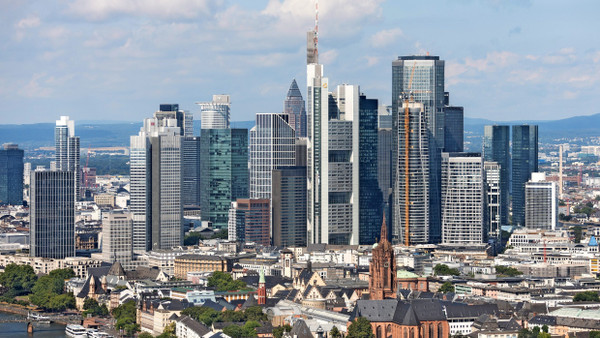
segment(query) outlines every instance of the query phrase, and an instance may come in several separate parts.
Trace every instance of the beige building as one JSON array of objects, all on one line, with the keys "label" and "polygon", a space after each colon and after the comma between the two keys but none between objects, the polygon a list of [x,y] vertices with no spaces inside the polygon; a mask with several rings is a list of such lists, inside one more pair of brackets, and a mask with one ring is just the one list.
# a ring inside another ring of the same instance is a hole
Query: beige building
[{"label": "beige building", "polygon": [[94,196],[94,201],[98,206],[105,207],[114,207],[115,205],[115,195],[106,193],[104,194],[98,194]]},{"label": "beige building", "polygon": [[72,269],[78,278],[87,278],[87,272],[89,267],[100,267],[103,261],[84,257],[68,257],[63,259],[59,259],[36,257],[32,257],[21,254],[16,254],[14,255],[0,255],[0,266],[6,266],[12,263],[20,265],[28,265],[32,266],[36,274],[49,274],[50,271],[57,269],[62,269],[67,268]]},{"label": "beige building", "polygon": [[188,254],[190,255],[183,255],[175,258],[174,265],[174,277],[186,280],[188,272],[212,272],[216,271],[231,272],[233,263],[231,259],[225,257],[204,255]]}]

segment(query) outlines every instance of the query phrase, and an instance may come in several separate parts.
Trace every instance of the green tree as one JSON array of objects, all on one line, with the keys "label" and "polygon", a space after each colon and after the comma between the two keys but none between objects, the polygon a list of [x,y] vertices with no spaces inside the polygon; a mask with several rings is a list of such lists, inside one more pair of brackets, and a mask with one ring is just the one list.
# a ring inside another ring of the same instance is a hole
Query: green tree
[{"label": "green tree", "polygon": [[450,268],[445,264],[437,264],[434,268],[434,274],[438,276],[446,276],[450,275],[455,276],[461,275],[460,274],[459,270],[454,268]]},{"label": "green tree", "polygon": [[589,338],[600,338],[600,331],[590,331],[589,336]]},{"label": "green tree", "polygon": [[247,287],[246,283],[240,280],[233,280],[232,276],[225,272],[219,271],[215,271],[208,279],[208,287],[216,287],[218,291],[222,292],[225,291],[234,291],[243,289]]},{"label": "green tree", "polygon": [[184,236],[184,244],[185,246],[198,245],[199,241],[201,238],[201,236],[199,232],[191,232]]},{"label": "green tree", "polygon": [[[68,308],[75,308],[75,299],[71,293],[67,294],[64,293],[64,281],[75,276],[73,270],[69,269],[58,269],[52,271],[47,275],[40,277],[36,282],[32,289],[32,293],[29,298],[32,303],[48,311],[62,311]],[[106,309],[105,314],[109,313]]]},{"label": "green tree", "polygon": [[574,234],[574,242],[576,243],[580,243],[582,238],[582,227],[578,225],[571,228]]},{"label": "green tree", "polygon": [[136,302],[133,300],[129,300],[111,311],[116,321],[115,328],[118,330],[124,330],[126,335],[130,336],[134,334],[139,331],[139,327],[136,323]]},{"label": "green tree", "polygon": [[218,231],[211,237],[214,239],[228,239],[228,231],[227,229],[223,229]]},{"label": "green tree", "polygon": [[136,337],[141,338],[153,338],[155,337],[151,334],[147,332],[143,332],[141,333]]},{"label": "green tree", "polygon": [[172,322],[166,326],[165,327],[162,334],[158,335],[157,338],[177,338],[176,334],[175,322]]},{"label": "green tree", "polygon": [[282,338],[284,332],[290,332],[292,328],[289,324],[285,324],[284,326],[279,326],[273,329],[273,334],[274,338]]},{"label": "green tree", "polygon": [[600,298],[598,292],[596,291],[586,291],[584,292],[576,293],[573,299],[574,302],[583,302],[587,301],[594,302],[600,302]]},{"label": "green tree", "polygon": [[223,333],[227,335],[232,338],[242,338],[244,333],[243,331],[243,327],[236,325],[230,325],[223,328]]},{"label": "green tree", "polygon": [[355,321],[354,320],[348,328],[348,333],[346,337],[349,338],[373,338],[375,337],[373,333],[372,328],[370,324],[370,321],[363,317],[358,317]]},{"label": "green tree", "polygon": [[341,334],[339,330],[336,326],[333,326],[331,330],[330,331],[329,337],[332,338],[341,338]]},{"label": "green tree", "polygon": [[213,322],[218,321],[221,313],[211,308],[198,306],[185,309],[181,312],[182,315],[186,315],[198,321],[203,323],[208,326],[212,325]]},{"label": "green tree", "polygon": [[240,311],[226,310],[219,315],[218,321],[223,322],[244,322],[246,317],[244,313]]},{"label": "green tree", "polygon": [[4,272],[0,274],[0,285],[7,289],[3,296],[11,299],[17,296],[30,293],[37,279],[37,277],[32,267],[28,265],[19,265],[13,263],[6,265]]},{"label": "green tree", "polygon": [[250,321],[264,321],[268,320],[267,315],[263,312],[261,307],[259,306],[254,306],[247,308],[244,312],[245,320]]},{"label": "green tree", "polygon": [[109,312],[106,306],[107,305],[104,305],[100,306],[98,302],[94,299],[92,298],[88,298],[84,300],[83,310],[84,309],[83,315],[84,317],[93,316],[107,316]]},{"label": "green tree", "polygon": [[438,292],[443,293],[455,292],[455,288],[451,282],[447,281],[446,283],[445,281],[439,289]]},{"label": "green tree", "polygon": [[515,268],[506,266],[498,265],[496,265],[495,268],[496,272],[501,275],[512,277],[517,276],[523,274],[523,273]]},{"label": "green tree", "polygon": [[76,277],[76,276],[75,272],[71,269],[66,268],[64,269],[60,269],[52,270],[49,274],[51,277],[63,280],[67,280]]}]

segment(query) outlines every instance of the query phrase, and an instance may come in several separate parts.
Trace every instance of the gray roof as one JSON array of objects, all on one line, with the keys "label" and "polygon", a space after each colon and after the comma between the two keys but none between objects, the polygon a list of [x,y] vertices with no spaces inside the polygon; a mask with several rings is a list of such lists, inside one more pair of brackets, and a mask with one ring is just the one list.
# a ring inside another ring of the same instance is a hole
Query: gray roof
[{"label": "gray roof", "polygon": [[208,328],[208,327],[201,323],[195,320],[188,316],[182,316],[178,321],[186,326],[195,333],[199,335],[200,336],[202,336],[212,331]]},{"label": "gray roof", "polygon": [[304,320],[297,320],[294,324],[292,330],[290,331],[290,335],[291,337],[302,338],[313,338],[313,336],[309,328]]}]

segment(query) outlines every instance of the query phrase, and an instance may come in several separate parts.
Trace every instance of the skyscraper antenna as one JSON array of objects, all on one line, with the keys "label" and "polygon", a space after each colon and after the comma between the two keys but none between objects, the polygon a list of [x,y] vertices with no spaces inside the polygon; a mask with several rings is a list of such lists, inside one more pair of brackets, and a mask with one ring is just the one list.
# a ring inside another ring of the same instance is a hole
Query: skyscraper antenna
[{"label": "skyscraper antenna", "polygon": [[314,44],[316,60],[318,60],[318,22],[319,6],[319,2],[320,1],[316,0],[315,5],[315,27]]}]

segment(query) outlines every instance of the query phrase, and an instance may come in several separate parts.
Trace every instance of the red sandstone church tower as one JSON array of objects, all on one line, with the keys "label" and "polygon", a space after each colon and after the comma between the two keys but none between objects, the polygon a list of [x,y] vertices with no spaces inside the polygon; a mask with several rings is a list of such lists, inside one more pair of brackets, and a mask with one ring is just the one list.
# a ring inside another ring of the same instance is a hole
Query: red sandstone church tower
[{"label": "red sandstone church tower", "polygon": [[393,247],[387,238],[387,227],[384,215],[381,231],[380,242],[373,245],[372,254],[372,259],[370,265],[370,270],[369,291],[371,300],[393,299],[396,298],[396,264]]},{"label": "red sandstone church tower", "polygon": [[266,289],[264,273],[261,269],[261,271],[259,277],[259,281],[257,293],[257,303],[260,305],[265,305],[266,303]]}]

